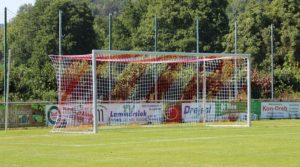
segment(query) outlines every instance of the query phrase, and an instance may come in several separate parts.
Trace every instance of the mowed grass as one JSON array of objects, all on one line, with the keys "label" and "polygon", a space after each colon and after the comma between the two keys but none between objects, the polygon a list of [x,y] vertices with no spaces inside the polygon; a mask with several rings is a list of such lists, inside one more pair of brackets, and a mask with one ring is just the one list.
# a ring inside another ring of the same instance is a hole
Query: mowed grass
[{"label": "mowed grass", "polygon": [[35,128],[4,131],[0,131],[0,167],[74,167],[80,166],[85,167],[93,166],[98,167],[120,167],[124,166],[133,167],[174,167],[178,166],[191,167],[196,167],[200,166],[209,167],[216,167],[220,166],[229,167],[233,166],[240,167],[253,167],[257,166],[266,167],[279,167],[300,166],[300,120],[279,120],[275,121],[256,121],[251,128],[222,128],[198,126],[165,126],[157,128],[131,128],[109,129],[100,129],[99,134],[67,134],[49,133],[50,129],[44,128]]}]

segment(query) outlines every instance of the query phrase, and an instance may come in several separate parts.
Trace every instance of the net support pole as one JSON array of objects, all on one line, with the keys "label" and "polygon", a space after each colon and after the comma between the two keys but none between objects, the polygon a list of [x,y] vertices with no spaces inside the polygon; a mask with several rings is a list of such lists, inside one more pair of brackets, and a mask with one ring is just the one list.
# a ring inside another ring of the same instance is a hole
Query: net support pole
[{"label": "net support pole", "polygon": [[202,90],[203,94],[203,99],[202,97],[203,101],[203,114],[202,112],[203,118],[203,123],[207,122],[206,121],[206,61],[205,59],[207,58],[203,57],[203,86]]},{"label": "net support pole", "polygon": [[[154,51],[157,52],[157,31],[158,27],[157,20],[157,16],[155,16],[154,19],[154,33],[155,31],[154,38],[155,41],[154,46]],[[157,72],[157,64],[155,64],[155,97],[154,97],[156,102],[157,99],[158,101],[158,97],[157,92],[158,94],[157,85],[157,79],[158,81]],[[157,55],[154,56],[157,57]]]},{"label": "net support pole", "polygon": [[[199,102],[199,61],[195,62],[197,63],[196,66],[197,71],[195,72],[197,72],[197,76],[196,83],[197,87],[196,92],[197,90],[196,95],[196,100],[198,107],[200,107]],[[199,20],[197,17],[196,22],[196,52],[199,53]],[[198,55],[197,58],[198,60]]]},{"label": "net support pole", "polygon": [[[109,95],[109,103],[111,100],[111,94],[112,84],[111,86],[112,82],[111,84],[112,79],[111,74],[111,62],[108,62],[108,75],[109,79],[108,83],[109,89],[108,95],[109,93],[108,97]],[[112,15],[110,12],[109,17],[109,50],[112,50]],[[109,56],[110,58],[110,55]]]},{"label": "net support pole", "polygon": [[237,43],[237,21],[235,21],[235,51],[234,66],[234,97],[236,101],[238,94],[237,79],[237,46],[238,48]]},{"label": "net support pole", "polygon": [[199,18],[197,18],[196,21],[196,52],[199,53]]},{"label": "net support pole", "polygon": [[109,13],[109,50],[112,50],[112,15],[113,14]]},{"label": "net support pole", "polygon": [[154,42],[154,49],[156,53],[157,49],[157,35],[158,25],[157,20],[157,16],[155,16],[154,19],[154,25],[155,37],[154,35],[155,42],[154,40],[155,44]]},{"label": "net support pole", "polygon": [[63,11],[59,10],[59,76],[61,76],[57,79],[59,79],[58,84],[58,90],[59,96],[57,97],[60,99],[58,99],[60,103],[61,98],[60,100],[61,95],[60,97],[61,91],[61,84],[62,68],[62,57],[61,59],[62,51],[62,12]]},{"label": "net support pole", "polygon": [[10,69],[10,62],[11,54],[11,50],[9,50],[8,53],[7,68],[7,73],[6,88],[6,94],[5,99],[6,97],[5,104],[6,102],[5,107],[5,132],[8,128],[8,124],[9,108],[9,85]]},{"label": "net support pole", "polygon": [[92,105],[93,119],[93,133],[97,133],[97,79],[96,72],[97,74],[96,69],[96,55],[94,49],[92,52],[92,76],[93,80],[92,78],[93,84],[93,100],[92,104],[93,106]]},{"label": "net support pole", "polygon": [[248,56],[247,67],[247,126],[250,127],[251,125],[251,61],[250,56]]},{"label": "net support pole", "polygon": [[6,74],[7,66],[6,68],[7,61],[6,63],[7,57],[6,59],[7,55],[7,9],[5,6],[4,11],[4,47],[3,54],[4,60],[3,58],[4,62],[3,61],[4,65],[4,70],[3,68],[4,76],[3,74],[4,78],[2,79],[4,79],[3,90],[3,100],[5,103],[6,97],[5,99],[6,91]]},{"label": "net support pole", "polygon": [[[6,99],[7,99],[6,97],[7,93],[6,86],[7,74],[6,76],[7,72],[7,47],[8,49],[7,44],[7,9],[5,6],[4,11],[4,89],[3,93],[4,101],[6,105],[7,108]],[[5,131],[7,130],[8,126],[8,113],[9,112],[5,111]]]},{"label": "net support pole", "polygon": [[59,10],[59,55],[62,55],[62,47],[61,42],[62,44],[62,12],[63,11]]},{"label": "net support pole", "polygon": [[271,44],[271,97],[272,101],[274,97],[274,50],[273,41],[274,43],[273,39],[274,41],[273,34],[273,24],[271,24],[271,40],[270,38],[271,42],[270,40]]}]

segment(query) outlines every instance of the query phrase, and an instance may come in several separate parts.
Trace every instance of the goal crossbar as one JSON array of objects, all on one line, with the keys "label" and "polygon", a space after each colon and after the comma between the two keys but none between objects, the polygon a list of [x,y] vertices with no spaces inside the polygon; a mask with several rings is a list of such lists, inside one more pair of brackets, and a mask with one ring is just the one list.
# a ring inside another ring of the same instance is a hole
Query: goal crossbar
[{"label": "goal crossbar", "polygon": [[237,53],[239,54],[233,53],[200,53],[182,52],[160,52],[142,51],[127,51],[109,50],[94,50],[94,52],[103,55],[112,55],[110,56],[117,55],[124,55],[128,54],[135,55],[156,55],[163,56],[168,55],[183,56],[194,56],[198,57],[215,56],[223,56],[223,57],[227,56],[231,56],[235,57],[238,56],[245,57],[249,57],[252,55],[250,54],[243,54]]}]

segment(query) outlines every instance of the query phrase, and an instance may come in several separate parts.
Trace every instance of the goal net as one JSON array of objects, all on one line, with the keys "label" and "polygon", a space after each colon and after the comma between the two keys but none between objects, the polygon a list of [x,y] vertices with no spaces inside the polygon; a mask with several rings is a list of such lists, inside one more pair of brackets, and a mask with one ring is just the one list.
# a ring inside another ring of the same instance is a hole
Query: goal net
[{"label": "goal net", "polygon": [[250,126],[250,66],[249,55],[243,54],[192,53],[116,51],[108,51],[94,50],[92,54],[84,55],[50,55],[56,69],[59,103],[59,113],[52,131],[96,133],[97,126],[106,125],[121,125],[138,124],[147,125],[168,123],[191,124],[203,123],[207,125],[228,126]]}]

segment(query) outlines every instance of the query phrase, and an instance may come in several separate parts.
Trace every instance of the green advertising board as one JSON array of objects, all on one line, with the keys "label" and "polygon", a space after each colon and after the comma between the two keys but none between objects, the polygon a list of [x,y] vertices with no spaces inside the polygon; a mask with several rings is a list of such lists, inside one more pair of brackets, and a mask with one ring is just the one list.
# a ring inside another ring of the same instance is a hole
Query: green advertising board
[{"label": "green advertising board", "polygon": [[247,102],[216,102],[215,105],[216,111],[216,115],[223,115],[229,113],[241,113],[246,112],[247,108]]},{"label": "green advertising board", "polygon": [[[215,105],[216,111],[216,115],[220,116],[223,115],[230,113],[243,113],[247,111],[247,102],[216,102]],[[261,114],[261,102],[258,100],[252,100],[251,103],[251,114],[255,114],[256,116],[260,116]]]},{"label": "green advertising board", "polygon": [[251,103],[251,113],[257,115],[259,117],[261,114],[261,101],[257,100],[252,100]]}]

